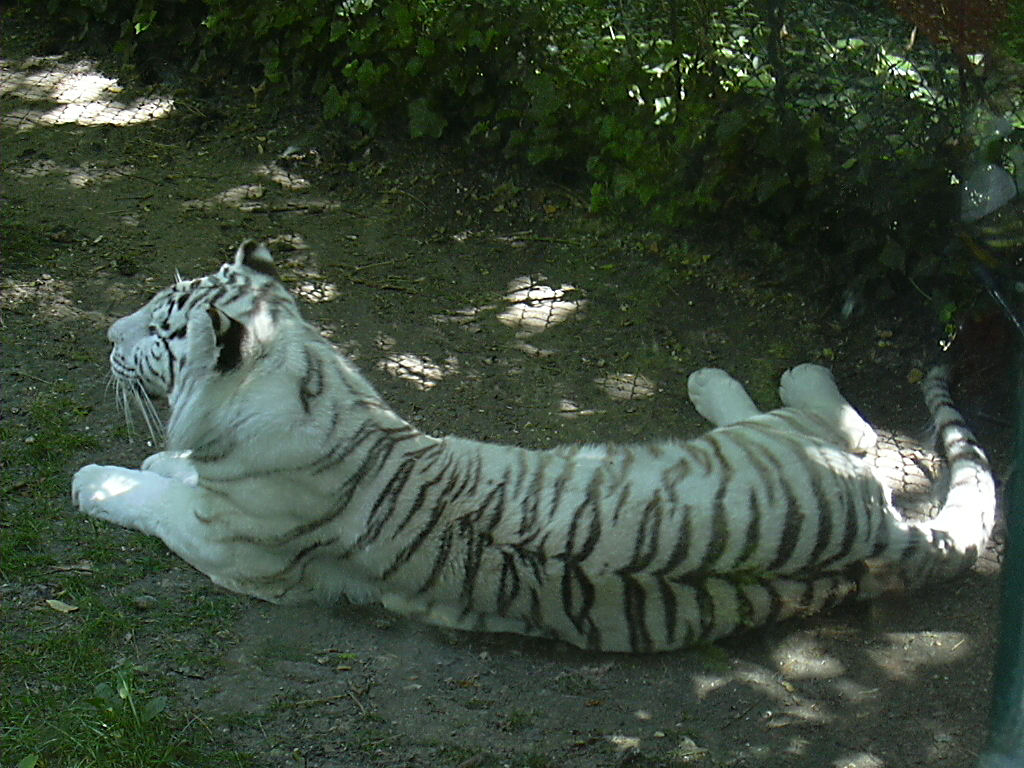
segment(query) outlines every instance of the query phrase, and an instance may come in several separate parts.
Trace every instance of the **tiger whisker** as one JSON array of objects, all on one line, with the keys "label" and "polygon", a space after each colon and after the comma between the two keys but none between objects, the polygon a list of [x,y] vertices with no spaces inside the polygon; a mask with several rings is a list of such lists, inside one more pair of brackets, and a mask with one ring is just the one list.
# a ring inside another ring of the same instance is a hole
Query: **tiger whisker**
[{"label": "tiger whisker", "polygon": [[140,385],[135,385],[133,392],[138,407],[143,416],[150,438],[154,445],[159,445],[162,441],[162,437],[164,430],[162,421],[152,401]]},{"label": "tiger whisker", "polygon": [[140,384],[136,382],[128,383],[115,379],[113,383],[115,387],[118,408],[122,413],[129,431],[134,433],[135,427],[133,412],[137,409],[141,415],[150,438],[154,445],[158,444],[161,440],[164,429],[162,421],[153,402]]},{"label": "tiger whisker", "polygon": [[134,432],[134,425],[131,411],[125,386],[121,381],[112,376],[108,378],[107,389],[112,385],[114,386],[117,409],[121,413],[130,432]]}]

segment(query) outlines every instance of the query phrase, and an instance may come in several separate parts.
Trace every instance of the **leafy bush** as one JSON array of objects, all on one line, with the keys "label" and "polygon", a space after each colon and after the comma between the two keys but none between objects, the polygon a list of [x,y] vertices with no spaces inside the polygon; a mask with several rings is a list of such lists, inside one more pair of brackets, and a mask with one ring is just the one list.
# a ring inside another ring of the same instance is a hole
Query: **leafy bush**
[{"label": "leafy bush", "polygon": [[[183,69],[189,64],[194,70],[205,53],[205,30],[202,23],[207,13],[205,0],[46,0],[46,13],[56,36],[77,41],[95,49],[112,51],[126,64],[138,66],[149,77],[160,77],[163,62],[174,61]],[[183,53],[192,61],[181,61]]]},{"label": "leafy bush", "polygon": [[208,0],[210,13],[205,22],[216,45],[258,56],[266,80],[320,101],[326,121],[338,120],[373,133],[384,123],[404,120],[412,137],[438,138],[473,128],[479,120],[498,113],[520,84],[520,75],[529,64],[544,22],[539,3],[506,1],[460,3],[420,0],[377,3],[355,0],[335,5],[312,0],[285,4],[255,3],[239,0]]},{"label": "leafy bush", "polygon": [[200,73],[216,67],[259,77],[277,92],[320,107],[325,123],[357,127],[366,135],[399,124],[415,139],[458,138],[559,174],[590,179],[592,208],[640,215],[663,226],[733,233],[812,255],[804,270],[838,286],[884,284],[886,275],[904,274],[924,284],[944,271],[939,255],[955,218],[956,199],[950,179],[958,161],[949,151],[960,114],[956,61],[919,42],[912,62],[904,50],[910,29],[882,5],[874,9],[822,2],[799,5],[783,17],[780,3],[645,0],[613,7],[600,0],[364,0],[272,2],[256,0],[49,0],[49,16],[82,39],[115,38],[118,53],[136,63],[186,50],[187,66]]}]

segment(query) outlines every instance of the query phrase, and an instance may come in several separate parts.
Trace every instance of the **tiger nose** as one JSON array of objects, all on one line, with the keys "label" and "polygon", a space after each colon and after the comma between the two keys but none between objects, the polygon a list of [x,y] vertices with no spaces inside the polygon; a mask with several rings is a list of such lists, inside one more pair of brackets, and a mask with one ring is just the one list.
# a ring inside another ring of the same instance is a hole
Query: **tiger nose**
[{"label": "tiger nose", "polygon": [[136,336],[144,335],[148,324],[148,313],[144,314],[140,312],[137,312],[122,318],[114,322],[108,330],[107,337],[111,343],[116,344]]},{"label": "tiger nose", "polygon": [[130,318],[124,317],[114,322],[109,328],[107,334],[108,341],[112,343],[117,343],[120,339],[124,338],[125,322]]}]

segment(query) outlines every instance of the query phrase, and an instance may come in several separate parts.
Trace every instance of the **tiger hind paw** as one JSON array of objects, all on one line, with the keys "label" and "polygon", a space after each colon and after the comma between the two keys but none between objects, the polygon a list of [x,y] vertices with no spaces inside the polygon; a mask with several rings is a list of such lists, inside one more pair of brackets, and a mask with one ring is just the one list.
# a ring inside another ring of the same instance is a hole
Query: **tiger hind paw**
[{"label": "tiger hind paw", "polygon": [[822,366],[806,363],[786,371],[781,377],[779,391],[780,397],[784,405],[814,414],[841,436],[850,450],[859,453],[869,451],[877,443],[877,436],[873,428],[866,422],[840,393],[830,372]]},{"label": "tiger hind paw", "polygon": [[746,392],[741,384],[724,371],[716,368],[702,368],[692,373],[688,379],[688,395],[696,410],[706,419],[717,426],[726,426],[758,415],[760,411]]}]

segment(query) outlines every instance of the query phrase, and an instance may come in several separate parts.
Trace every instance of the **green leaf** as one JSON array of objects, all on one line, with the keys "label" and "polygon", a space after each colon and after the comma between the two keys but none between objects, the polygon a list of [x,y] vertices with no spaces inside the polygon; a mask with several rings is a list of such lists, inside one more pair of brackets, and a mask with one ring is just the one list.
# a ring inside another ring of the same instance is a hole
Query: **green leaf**
[{"label": "green leaf", "polygon": [[808,181],[813,185],[818,185],[828,178],[832,170],[832,163],[830,155],[819,146],[814,146],[808,149],[807,156],[807,169]]},{"label": "green leaf", "polygon": [[150,26],[155,18],[157,13],[155,9],[149,9],[149,10],[139,13],[136,18],[134,29],[135,34],[138,35],[147,30]]},{"label": "green leaf", "polygon": [[147,702],[143,708],[140,715],[141,722],[148,723],[165,710],[168,702],[167,697],[163,696],[157,696]]},{"label": "green leaf", "polygon": [[340,115],[344,108],[344,100],[336,86],[333,84],[329,86],[322,99],[322,112],[325,120],[331,120]]},{"label": "green leaf", "polygon": [[23,758],[16,764],[16,768],[34,768],[38,765],[39,758],[39,754],[29,754]]},{"label": "green leaf", "polygon": [[906,254],[904,250],[896,241],[891,238],[887,238],[886,242],[879,254],[878,259],[880,263],[887,267],[901,272],[905,270],[906,258]]},{"label": "green leaf", "polygon": [[359,88],[367,91],[378,87],[388,73],[389,66],[385,63],[375,66],[372,61],[367,59],[362,61],[357,71],[356,78]]},{"label": "green leaf", "polygon": [[116,700],[116,697],[113,689],[108,682],[101,682],[94,687],[94,697],[103,702],[108,704]]},{"label": "green leaf", "polygon": [[946,324],[951,324],[955,319],[957,312],[957,306],[955,302],[946,302],[941,308],[939,312],[940,321]]},{"label": "green leaf", "polygon": [[727,112],[720,118],[716,131],[716,138],[721,143],[726,143],[734,136],[746,127],[748,120],[748,115],[741,110],[736,109]]},{"label": "green leaf", "polygon": [[447,120],[431,108],[426,97],[422,97],[411,102],[408,108],[410,137],[415,138],[429,137],[439,139],[447,125]]},{"label": "green leaf", "polygon": [[348,32],[350,28],[350,26],[346,20],[338,19],[331,23],[329,35],[329,42],[334,43]]},{"label": "green leaf", "polygon": [[527,81],[525,85],[532,95],[531,106],[531,113],[539,120],[543,120],[562,108],[565,103],[565,98],[554,78],[547,74],[541,74]]},{"label": "green leaf", "polygon": [[612,189],[615,196],[620,198],[629,192],[633,191],[636,181],[636,177],[633,171],[629,170],[620,170],[615,173],[612,180]]},{"label": "green leaf", "polygon": [[768,200],[780,190],[787,186],[790,182],[788,175],[784,172],[772,169],[768,169],[758,176],[755,186],[756,199],[758,203],[763,203]]},{"label": "green leaf", "polygon": [[555,144],[546,142],[539,145],[530,147],[527,152],[527,160],[534,165],[556,159],[561,155],[561,148]]},{"label": "green leaf", "polygon": [[434,55],[436,47],[434,40],[428,37],[420,37],[416,46],[416,52],[419,56],[427,58]]}]

